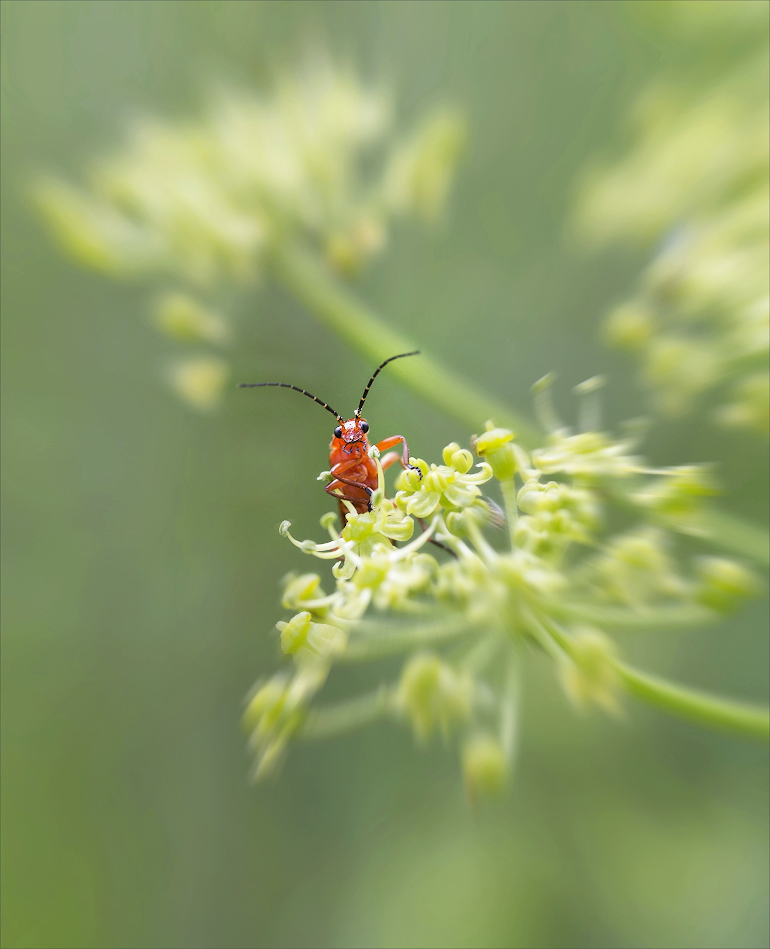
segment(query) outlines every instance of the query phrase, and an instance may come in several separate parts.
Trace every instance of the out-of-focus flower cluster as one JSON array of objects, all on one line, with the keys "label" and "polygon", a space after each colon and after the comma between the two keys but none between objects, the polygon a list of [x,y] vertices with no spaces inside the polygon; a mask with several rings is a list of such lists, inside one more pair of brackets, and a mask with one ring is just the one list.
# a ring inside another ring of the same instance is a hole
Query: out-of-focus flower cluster
[{"label": "out-of-focus flower cluster", "polygon": [[609,344],[639,355],[643,380],[652,391],[659,411],[678,416],[690,410],[698,397],[714,388],[718,393],[715,419],[721,423],[767,433],[769,424],[770,382],[767,363],[770,338],[768,268],[770,224],[768,97],[767,4],[737,2],[726,4],[655,4],[663,18],[671,16],[681,26],[713,21],[709,7],[725,32],[746,30],[763,44],[763,49],[740,47],[741,58],[712,82],[658,84],[644,93],[631,116],[631,144],[625,156],[614,166],[597,168],[587,178],[578,199],[577,221],[582,237],[603,244],[620,238],[658,244],[654,258],[641,277],[637,293],[617,306],[609,315],[603,331]]},{"label": "out-of-focus flower cluster", "polygon": [[[464,125],[458,114],[445,108],[425,116],[408,136],[395,135],[391,97],[382,89],[364,88],[352,72],[318,57],[301,69],[279,75],[269,96],[223,89],[210,94],[201,118],[171,123],[152,120],[136,123],[125,149],[96,163],[83,189],[53,176],[36,182],[34,200],[63,246],[81,263],[114,276],[160,278],[174,285],[152,303],[155,327],[188,347],[225,347],[234,336],[225,311],[231,306],[226,288],[251,284],[272,266],[273,254],[285,241],[300,238],[318,247],[332,267],[347,276],[384,248],[390,222],[395,216],[414,215],[430,221],[442,213],[464,137]],[[214,351],[178,358],[166,374],[174,389],[193,406],[206,409],[215,406],[228,375],[228,363]]]},{"label": "out-of-focus flower cluster", "polygon": [[[618,650],[608,633],[648,618],[653,626],[667,621],[700,623],[741,603],[755,588],[754,576],[737,561],[693,556],[681,535],[703,535],[703,504],[714,489],[708,469],[697,466],[651,470],[634,453],[633,439],[617,440],[604,431],[552,430],[544,447],[529,454],[516,443],[513,433],[490,424],[471,444],[480,462],[456,443],[446,446],[439,466],[414,457],[397,478],[394,498],[386,498],[382,473],[368,513],[349,510],[344,527],[338,531],[334,513],[320,521],[331,539],[321,542],[295,539],[285,521],[280,532],[307,555],[334,562],[330,589],[317,573],[293,574],[285,579],[283,605],[291,617],[277,625],[282,652],[293,659],[294,673],[281,672],[255,689],[243,718],[256,756],[255,775],[262,776],[274,769],[291,737],[325,737],[385,716],[409,726],[420,743],[438,732],[448,744],[456,739],[470,798],[501,791],[513,761],[522,658],[529,647],[545,649],[554,659],[566,694],[580,708],[598,706],[613,713],[619,706]],[[317,705],[314,700],[334,665],[382,658],[404,653],[400,677],[371,693],[333,705]],[[482,493],[493,480],[499,483],[505,511]],[[553,417],[546,384],[537,394],[541,417]],[[579,387],[583,398],[595,399],[596,383]]]}]

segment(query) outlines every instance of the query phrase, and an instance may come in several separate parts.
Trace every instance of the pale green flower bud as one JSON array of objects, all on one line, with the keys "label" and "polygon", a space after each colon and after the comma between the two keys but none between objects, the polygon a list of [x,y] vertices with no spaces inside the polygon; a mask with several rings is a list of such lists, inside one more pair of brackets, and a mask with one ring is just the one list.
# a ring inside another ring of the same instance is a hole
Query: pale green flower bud
[{"label": "pale green flower bud", "polygon": [[368,557],[363,562],[361,566],[357,571],[355,575],[355,582],[357,587],[378,587],[386,578],[391,568],[389,560],[385,557],[380,558]]},{"label": "pale green flower bud", "polygon": [[294,655],[297,662],[301,664],[323,659],[329,659],[343,651],[347,642],[346,634],[336,626],[312,622],[311,612],[303,611],[294,616],[288,623],[275,624],[281,633],[281,645],[283,653]]},{"label": "pale green flower bud", "polygon": [[[399,474],[396,480],[396,487],[398,491],[412,492],[419,490],[422,479],[430,472],[430,467],[424,460],[411,458],[410,463],[413,467],[403,469]],[[419,469],[419,472],[414,470],[414,466]]]},{"label": "pale green flower bud", "polygon": [[436,217],[443,208],[460,151],[465,138],[465,125],[460,115],[450,111],[443,111],[429,117],[408,142],[395,149],[386,171],[385,188],[388,201],[395,210],[402,212],[416,212],[428,219]]},{"label": "pale green flower bud", "polygon": [[383,249],[387,241],[387,233],[383,221],[370,215],[361,218],[346,232],[334,232],[327,237],[325,248],[327,260],[335,269],[348,276],[356,274],[367,261]]},{"label": "pale green flower bud", "polygon": [[499,796],[504,789],[507,781],[508,765],[503,747],[498,739],[489,733],[480,732],[473,735],[463,743],[461,754],[462,769],[467,793],[470,800],[475,803],[481,798]]},{"label": "pale green flower bud", "polygon": [[342,532],[341,536],[346,540],[350,540],[359,543],[370,538],[376,526],[377,517],[374,511],[357,514],[349,514],[346,525]]},{"label": "pale green flower bud", "polygon": [[524,483],[517,495],[517,505],[525,514],[534,514],[538,511],[543,489],[544,486],[536,479],[530,479]]},{"label": "pale green flower bud", "polygon": [[560,430],[552,433],[548,439],[548,447],[533,451],[532,459],[536,467],[545,474],[558,473],[562,472],[589,482],[601,477],[623,477],[634,473],[638,468],[638,460],[627,454],[629,442],[615,441],[602,432],[589,430],[572,436]]},{"label": "pale green flower bud", "polygon": [[439,504],[441,499],[441,493],[437,490],[421,490],[408,499],[406,507],[407,512],[417,518],[425,518],[431,515],[435,511]]},{"label": "pale green flower bud", "polygon": [[228,343],[231,337],[230,328],[223,318],[205,307],[191,296],[180,292],[173,292],[164,295],[156,301],[153,314],[156,325],[166,334],[179,340],[208,342],[220,345]]},{"label": "pale green flower bud", "polygon": [[473,504],[480,495],[480,491],[477,486],[459,479],[447,485],[442,496],[442,504],[447,510],[458,509],[463,509]]},{"label": "pale green flower bud", "polygon": [[268,725],[272,724],[278,717],[285,701],[287,680],[285,676],[276,675],[258,689],[249,702],[243,716],[243,724],[245,729],[251,732],[263,721]]},{"label": "pale green flower bud", "polygon": [[397,701],[411,721],[417,738],[421,741],[427,740],[438,724],[446,739],[453,724],[467,719],[471,713],[473,694],[473,683],[469,676],[458,673],[434,654],[425,652],[413,656],[404,667],[398,689]]},{"label": "pale green flower bud", "polygon": [[[357,567],[354,561],[347,557],[344,561],[337,561],[332,568],[332,573],[336,580],[341,581],[349,580],[355,575]],[[353,618],[349,616],[347,618]]]},{"label": "pale green flower bud", "polygon": [[704,557],[699,559],[696,566],[700,583],[696,589],[696,598],[702,605],[719,612],[728,612],[735,608],[741,601],[757,593],[759,586],[757,579],[753,573],[742,565],[729,559],[713,557]]},{"label": "pale green flower bud", "polygon": [[660,572],[668,566],[668,558],[663,545],[664,541],[664,535],[654,530],[648,530],[629,534],[616,538],[612,544],[612,554],[621,562],[636,569],[649,572]]},{"label": "pale green flower bud", "polygon": [[457,561],[451,561],[440,566],[435,587],[435,594],[439,602],[447,603],[459,609],[465,609],[473,595],[479,593],[474,580],[464,568]]},{"label": "pale green flower bud", "polygon": [[461,537],[468,537],[468,526],[470,522],[479,527],[486,527],[491,521],[491,512],[488,504],[481,500],[477,500],[476,502],[460,511],[447,513],[445,520],[446,525],[450,532],[456,536]]},{"label": "pale green flower bud", "polygon": [[331,659],[344,652],[347,642],[347,635],[343,630],[334,625],[319,623],[311,623],[308,630],[304,647],[295,654],[297,659],[302,662],[313,661],[317,659]]},{"label": "pale green flower bud", "polygon": [[610,346],[628,351],[634,351],[642,349],[650,340],[657,329],[657,322],[653,312],[643,301],[631,301],[616,308],[608,317],[603,330],[604,341]]},{"label": "pale green flower bud", "polygon": [[740,381],[734,388],[731,394],[731,401],[716,412],[717,422],[725,426],[752,429],[766,435],[770,429],[770,375],[766,373],[755,373]]},{"label": "pale green flower bud", "polygon": [[593,704],[598,705],[615,715],[618,711],[617,695],[619,678],[615,663],[617,659],[617,651],[614,643],[602,632],[591,627],[581,627],[575,631],[572,639],[573,655],[562,664],[560,672],[562,684],[570,700],[580,709],[585,709]]},{"label": "pale green flower bud", "polygon": [[461,449],[457,443],[452,443],[443,449],[443,458],[445,465],[453,467],[461,474],[465,474],[470,470],[473,465],[473,457],[471,453],[465,449]]},{"label": "pale green flower bud", "polygon": [[282,758],[288,743],[303,722],[307,703],[324,682],[329,668],[315,664],[297,672],[291,679],[283,674],[276,674],[266,683],[256,688],[249,701],[243,716],[243,726],[250,734],[249,746],[257,754],[253,777],[258,780],[276,769]]},{"label": "pale green flower bud", "polygon": [[419,488],[428,492],[442,492],[452,481],[454,477],[454,472],[449,468],[445,466],[438,467],[432,466],[431,470],[423,479]]},{"label": "pale green flower bud", "polygon": [[486,431],[481,435],[472,437],[472,445],[476,454],[486,460],[490,465],[494,476],[499,480],[508,480],[514,477],[516,469],[516,457],[513,445],[509,444],[515,437],[512,431],[495,427],[491,420],[486,422]]},{"label": "pale green flower bud", "polygon": [[660,519],[670,522],[672,526],[685,531],[698,531],[701,510],[700,498],[717,495],[717,489],[711,470],[705,465],[692,465],[672,468],[649,484],[646,488],[632,496],[635,502],[654,511]]},{"label": "pale green flower bud", "polygon": [[157,244],[144,230],[114,208],[54,178],[46,178],[37,183],[34,193],[35,203],[42,212],[54,234],[66,251],[79,262],[90,268],[113,275],[122,276],[150,268],[152,260],[160,252]]},{"label": "pale green flower bud", "polygon": [[311,612],[304,611],[297,614],[287,623],[282,622],[275,625],[281,633],[281,645],[282,651],[286,654],[293,654],[305,644],[310,629],[311,621]]},{"label": "pale green flower bud", "polygon": [[386,519],[381,519],[378,523],[378,530],[385,537],[398,542],[405,542],[411,539],[414,532],[414,521],[411,517],[399,516],[400,511],[396,511],[388,515]]},{"label": "pale green flower bud", "polygon": [[540,519],[526,515],[518,518],[514,531],[514,539],[517,546],[541,555],[549,552],[549,535]]},{"label": "pale green flower bud", "polygon": [[316,574],[305,574],[298,576],[290,573],[285,579],[285,584],[282,605],[284,609],[300,609],[304,600],[311,600],[317,597],[324,597],[324,593],[320,586],[320,577]]},{"label": "pale green flower bud", "polygon": [[646,527],[612,538],[606,545],[604,554],[595,562],[596,571],[600,586],[613,599],[640,607],[663,596],[681,599],[689,596],[689,587],[677,571],[676,566],[669,554],[670,536],[658,528]]},{"label": "pale green flower bud", "polygon": [[674,416],[680,414],[688,408],[693,397],[719,380],[722,374],[722,357],[716,348],[706,343],[698,343],[693,339],[659,335],[648,349],[644,370],[645,379],[657,392],[658,403],[663,411]]},{"label": "pale green flower bud", "polygon": [[198,357],[180,361],[174,365],[168,375],[171,386],[183,399],[195,408],[204,411],[210,411],[216,408],[222,400],[223,390],[230,371],[228,364],[221,359],[214,357]]},{"label": "pale green flower bud", "polygon": [[547,596],[556,592],[567,582],[565,576],[551,564],[533,553],[523,549],[517,549],[512,553],[499,556],[497,563],[497,572],[504,583],[514,591],[525,591]]},{"label": "pale green flower bud", "polygon": [[325,255],[328,262],[334,269],[347,276],[351,276],[357,273],[365,260],[351,234],[333,233],[327,239],[325,245]]}]

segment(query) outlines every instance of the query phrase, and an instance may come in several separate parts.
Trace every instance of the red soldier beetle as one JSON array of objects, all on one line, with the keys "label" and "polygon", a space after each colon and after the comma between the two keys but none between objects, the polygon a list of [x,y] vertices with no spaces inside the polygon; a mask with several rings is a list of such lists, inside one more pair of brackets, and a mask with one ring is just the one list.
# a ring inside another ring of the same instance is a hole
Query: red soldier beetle
[{"label": "red soldier beetle", "polygon": [[[333,479],[325,488],[327,493],[337,498],[341,522],[344,527],[349,509],[344,502],[349,502],[359,514],[371,510],[371,497],[378,485],[378,473],[376,461],[368,454],[371,447],[368,439],[369,423],[361,415],[364,404],[373,383],[380,371],[393,360],[419,354],[419,350],[390,357],[378,366],[366,386],[354,416],[346,421],[329,405],[305,390],[291,384],[274,382],[240,384],[240,387],[282,387],[292,389],[308,397],[334,415],[339,424],[335,429],[330,446],[330,471]],[[393,435],[378,442],[375,447],[383,454],[379,461],[384,471],[398,460],[404,468],[419,470],[409,463],[409,452],[407,443],[403,435]],[[400,441],[403,447],[400,453],[391,451]]]}]

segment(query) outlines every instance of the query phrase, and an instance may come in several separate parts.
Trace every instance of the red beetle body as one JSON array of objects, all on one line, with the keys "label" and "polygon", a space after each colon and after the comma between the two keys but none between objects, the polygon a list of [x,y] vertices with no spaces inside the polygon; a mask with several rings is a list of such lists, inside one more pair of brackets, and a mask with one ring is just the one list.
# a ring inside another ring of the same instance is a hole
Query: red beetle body
[{"label": "red beetle body", "polygon": [[[334,479],[325,487],[327,492],[338,499],[341,521],[344,526],[349,510],[345,502],[351,503],[357,513],[363,513],[370,509],[370,499],[378,484],[378,474],[376,462],[369,455],[370,445],[367,435],[369,428],[368,422],[360,416],[365,401],[372,384],[379,372],[390,362],[396,359],[418,354],[411,352],[390,357],[377,368],[367,384],[355,415],[346,421],[328,405],[305,390],[286,383],[271,383],[241,384],[242,387],[276,386],[294,389],[318,403],[337,418],[338,424],[330,445],[330,469]],[[399,460],[404,467],[410,467],[408,446],[403,436],[395,435],[379,441],[376,446],[380,452],[386,452],[400,442],[403,446],[401,454],[392,451],[380,458],[383,470]]]},{"label": "red beetle body", "polygon": [[[369,455],[370,444],[367,435],[369,425],[365,419],[355,416],[337,427],[330,445],[330,468],[334,479],[326,488],[327,492],[339,498],[340,519],[344,525],[348,509],[342,499],[351,502],[358,514],[369,510],[371,493],[377,488],[378,475],[376,462]],[[404,467],[409,467],[408,446],[403,436],[395,435],[382,440],[376,446],[380,452],[385,452],[400,442],[404,443],[401,457],[393,451],[381,457],[382,468],[386,469],[399,459]]]}]

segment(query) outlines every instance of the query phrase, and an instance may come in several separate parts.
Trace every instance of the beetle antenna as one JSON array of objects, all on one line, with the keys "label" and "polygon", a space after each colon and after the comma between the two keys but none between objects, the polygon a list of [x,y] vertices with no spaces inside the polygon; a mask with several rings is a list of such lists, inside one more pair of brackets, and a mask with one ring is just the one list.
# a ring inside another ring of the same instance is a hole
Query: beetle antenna
[{"label": "beetle antenna", "polygon": [[267,382],[263,383],[251,383],[253,384],[243,383],[239,384],[239,387],[283,387],[291,389],[300,393],[308,397],[334,415],[337,420],[342,424],[344,421],[341,416],[326,403],[316,397],[307,391],[291,384],[274,382]]},{"label": "beetle antenna", "polygon": [[413,351],[407,353],[399,354],[386,359],[375,371],[371,377],[365,388],[355,415],[356,417],[360,416],[363,406],[373,382],[381,370],[389,363],[396,359],[402,358],[419,354],[421,351]]}]

